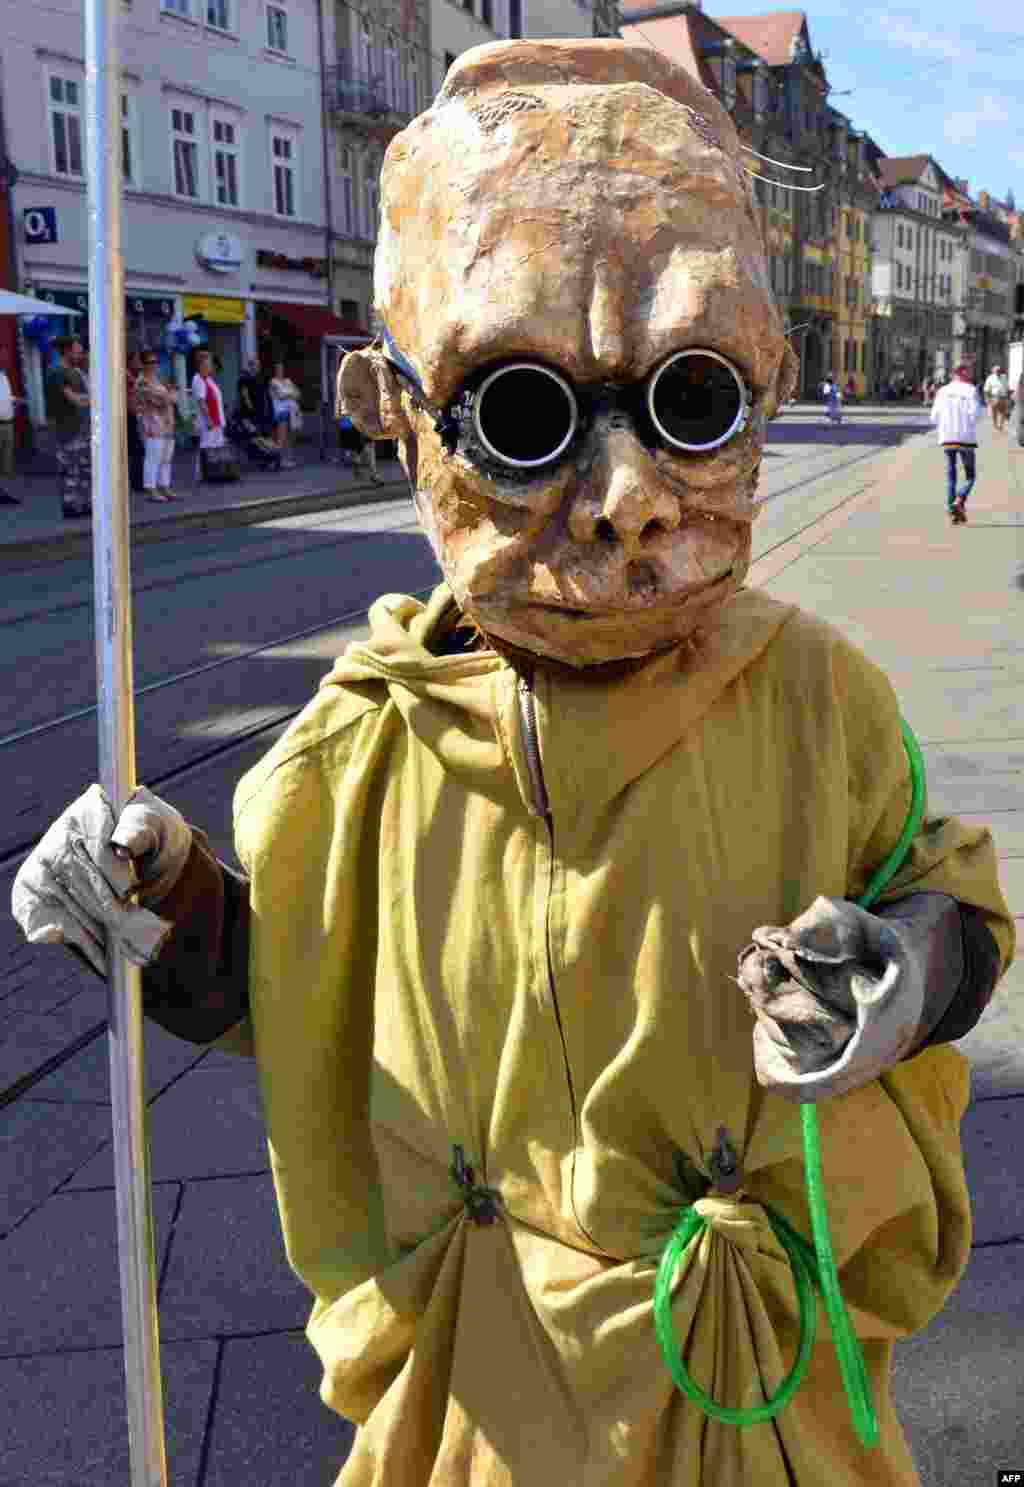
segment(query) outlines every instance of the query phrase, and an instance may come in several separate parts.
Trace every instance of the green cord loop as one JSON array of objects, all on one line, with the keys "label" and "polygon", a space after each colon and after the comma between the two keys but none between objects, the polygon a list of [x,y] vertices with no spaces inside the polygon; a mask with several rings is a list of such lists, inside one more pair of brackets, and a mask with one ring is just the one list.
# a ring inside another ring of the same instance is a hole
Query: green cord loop
[{"label": "green cord loop", "polygon": [[[683,1210],[681,1221],[666,1244],[657,1272],[654,1305],[655,1330],[666,1363],[678,1388],[711,1418],[742,1428],[772,1419],[788,1404],[804,1378],[815,1338],[817,1315],[813,1290],[818,1289],[830,1327],[856,1434],[866,1449],[878,1444],[878,1424],[862,1350],[847,1313],[840,1288],[831,1239],[824,1188],[817,1111],[814,1102],[804,1102],[801,1111],[806,1183],[814,1247],[779,1214],[763,1204],[773,1232],[788,1255],[797,1292],[800,1326],[797,1356],[790,1372],[772,1398],[762,1405],[743,1409],[722,1406],[708,1396],[688,1374],[675,1341],[671,1312],[671,1291],[679,1260],[706,1227],[706,1220],[691,1207]],[[856,902],[860,908],[870,908],[904,863],[923,820],[925,795],[923,758],[917,740],[904,719],[900,726],[911,775],[911,799],[908,816],[897,842]]]}]

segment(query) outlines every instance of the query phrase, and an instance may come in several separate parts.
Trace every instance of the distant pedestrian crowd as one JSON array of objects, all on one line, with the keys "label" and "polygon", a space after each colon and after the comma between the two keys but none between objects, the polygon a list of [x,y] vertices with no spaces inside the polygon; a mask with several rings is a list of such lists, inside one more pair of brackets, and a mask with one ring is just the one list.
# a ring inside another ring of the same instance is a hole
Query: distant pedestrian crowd
[{"label": "distant pedestrian crowd", "polygon": [[[246,367],[237,385],[237,406],[229,415],[225,403],[222,366],[206,348],[196,351],[194,374],[186,390],[162,375],[160,355],[154,348],[128,354],[125,397],[129,484],[132,492],[161,505],[181,499],[173,486],[173,457],[180,438],[195,447],[198,477],[209,482],[240,479],[239,449],[244,449],[258,469],[293,469],[292,442],[302,427],[301,390],[279,359],[268,376],[255,358]],[[62,515],[69,520],[91,515],[91,396],[87,353],[81,339],[71,336],[55,342],[56,359],[46,378],[47,419],[53,429]],[[6,375],[0,370],[0,473],[13,474],[14,401]],[[377,479],[374,453],[356,432],[339,427],[339,446],[343,463],[368,465],[373,479]],[[17,498],[0,490],[0,502],[17,503]]]}]

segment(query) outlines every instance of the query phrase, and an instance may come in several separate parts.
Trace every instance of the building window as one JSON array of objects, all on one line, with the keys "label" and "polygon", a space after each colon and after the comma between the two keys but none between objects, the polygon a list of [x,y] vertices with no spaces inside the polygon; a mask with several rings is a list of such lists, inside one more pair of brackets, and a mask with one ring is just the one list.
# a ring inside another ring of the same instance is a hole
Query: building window
[{"label": "building window", "polygon": [[355,210],[355,193],[352,147],[344,146],[340,149],[341,201],[341,213],[342,231],[348,236],[354,236],[356,231]]},{"label": "building window", "polygon": [[165,13],[173,14],[186,19],[192,19],[192,0],[161,0],[161,10]]},{"label": "building window", "polygon": [[462,7],[465,12],[472,15],[474,12],[474,0],[462,0]]},{"label": "building window", "polygon": [[910,228],[908,226],[906,233],[906,245],[908,249],[913,248],[913,234]]},{"label": "building window", "polygon": [[238,127],[235,121],[227,117],[214,115],[212,119],[212,144],[215,199],[218,205],[237,208],[240,204],[240,172]]},{"label": "building window", "polygon": [[84,174],[82,143],[83,139],[82,116],[82,85],[78,80],[55,76],[49,76],[49,101],[51,138],[54,171],[58,175],[81,179]]},{"label": "building window", "polygon": [[283,54],[288,54],[288,39],[287,12],[282,3],[268,3],[266,7],[267,37],[267,46],[269,50]]},{"label": "building window", "polygon": [[897,223],[897,246],[902,248],[904,242],[903,227],[901,223]]},{"label": "building window", "polygon": [[174,171],[174,192],[179,196],[191,199],[199,199],[199,168],[198,145],[195,113],[189,109],[173,107],[171,113]]},{"label": "building window", "polygon": [[902,277],[902,267],[898,262],[896,265],[896,287],[898,291],[901,291],[903,286]]},{"label": "building window", "polygon": [[365,162],[363,203],[364,209],[363,234],[365,238],[372,241],[376,238],[379,224],[379,163],[371,157]]},{"label": "building window", "polygon": [[509,39],[518,39],[522,37],[522,0],[509,0]]},{"label": "building window", "polygon": [[480,20],[487,26],[493,29],[493,0],[481,0],[480,15]]},{"label": "building window", "polygon": [[122,171],[124,182],[129,185],[135,184],[134,113],[133,100],[122,94],[121,104]]},{"label": "building window", "polygon": [[402,111],[401,86],[398,51],[393,37],[388,35],[383,50],[383,65],[385,94],[390,110],[397,113]]},{"label": "building window", "polygon": [[341,317],[357,323],[360,321],[360,309],[359,302],[346,298],[342,298],[339,302],[339,313]]},{"label": "building window", "polygon": [[232,31],[230,0],[207,0],[206,7],[207,25],[212,28],[224,31]]},{"label": "building window", "polygon": [[271,153],[273,174],[274,210],[276,215],[286,218],[293,218],[297,216],[296,172],[297,156],[296,141],[292,135],[275,129],[271,137]]}]

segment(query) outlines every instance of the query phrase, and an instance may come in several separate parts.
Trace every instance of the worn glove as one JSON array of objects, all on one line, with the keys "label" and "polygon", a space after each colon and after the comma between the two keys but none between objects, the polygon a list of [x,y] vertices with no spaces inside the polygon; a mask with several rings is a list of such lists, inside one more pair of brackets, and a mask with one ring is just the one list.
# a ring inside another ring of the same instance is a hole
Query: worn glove
[{"label": "worn glove", "polygon": [[193,833],[179,813],[144,787],[135,790],[116,823],[111,804],[98,784],[94,784],[58,818],[19,870],[12,889],[12,912],[30,943],[64,943],[77,948],[100,974],[106,974],[106,947],[110,942],[119,946],[130,961],[145,966],[155,958],[173,926],[150,910],[172,891],[189,857]]},{"label": "worn glove", "polygon": [[753,1036],[756,1075],[761,1085],[792,1101],[814,1101],[843,1094],[878,1077],[910,1053],[955,994],[963,972],[963,950],[957,902],[944,894],[921,893],[885,907],[881,914],[871,913],[846,900],[820,897],[786,928],[760,927],[740,957],[738,981],[757,1019]]}]

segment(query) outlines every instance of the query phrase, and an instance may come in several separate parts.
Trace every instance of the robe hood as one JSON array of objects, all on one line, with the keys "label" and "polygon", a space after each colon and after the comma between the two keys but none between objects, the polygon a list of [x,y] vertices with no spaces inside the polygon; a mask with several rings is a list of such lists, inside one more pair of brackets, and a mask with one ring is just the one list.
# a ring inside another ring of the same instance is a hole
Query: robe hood
[{"label": "robe hood", "polygon": [[[743,589],[717,612],[714,628],[615,680],[540,669],[532,681],[546,788],[553,816],[597,813],[673,748],[732,682],[768,647],[796,610],[755,590]],[[487,649],[452,656],[434,654],[440,640],[460,618],[450,587],[442,583],[425,604],[404,595],[384,595],[369,610],[370,637],[350,644],[320,686],[325,689],[383,682],[416,738],[469,787],[486,790],[487,776],[511,763],[524,803],[535,812],[536,802],[516,714],[517,674],[502,657]],[[561,712],[572,714],[576,726],[561,733],[556,722]]]}]

